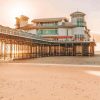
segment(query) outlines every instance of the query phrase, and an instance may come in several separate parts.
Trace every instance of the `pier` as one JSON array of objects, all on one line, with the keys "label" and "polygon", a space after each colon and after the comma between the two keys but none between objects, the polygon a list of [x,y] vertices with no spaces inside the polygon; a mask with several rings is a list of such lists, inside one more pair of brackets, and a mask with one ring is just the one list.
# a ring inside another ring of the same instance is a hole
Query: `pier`
[{"label": "pier", "polygon": [[41,57],[58,56],[94,56],[94,51],[95,41],[59,41],[61,40],[53,41],[47,40],[39,36],[32,34],[33,33],[28,33],[24,31],[16,29],[13,29],[8,27],[0,26],[0,59],[6,60],[7,59],[13,59],[11,60],[18,59],[28,59]]}]

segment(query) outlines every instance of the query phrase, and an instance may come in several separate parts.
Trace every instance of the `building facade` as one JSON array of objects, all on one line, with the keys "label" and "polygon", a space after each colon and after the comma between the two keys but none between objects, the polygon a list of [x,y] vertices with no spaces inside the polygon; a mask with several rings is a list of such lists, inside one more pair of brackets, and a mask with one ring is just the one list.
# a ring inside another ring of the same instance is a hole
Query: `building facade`
[{"label": "building facade", "polygon": [[87,27],[87,25],[85,19],[85,14],[81,12],[77,12],[79,11],[75,12],[69,15],[71,16],[71,21],[69,21],[66,17],[56,18],[48,18],[34,19],[32,20],[32,24],[29,24],[28,21],[29,18],[25,16],[23,16],[23,15],[18,18],[17,16],[16,20],[16,27],[17,29],[21,29],[29,33],[35,34],[47,39],[53,40],[57,40],[72,41],[89,41],[91,36],[90,35],[89,31],[90,31]]}]

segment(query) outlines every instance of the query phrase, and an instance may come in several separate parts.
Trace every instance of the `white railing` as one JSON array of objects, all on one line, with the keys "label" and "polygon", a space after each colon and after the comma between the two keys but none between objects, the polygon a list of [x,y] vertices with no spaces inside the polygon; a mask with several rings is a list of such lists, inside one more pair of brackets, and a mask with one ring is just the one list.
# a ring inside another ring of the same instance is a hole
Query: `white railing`
[{"label": "white railing", "polygon": [[28,33],[24,31],[20,30],[7,27],[1,26],[0,27],[0,34],[6,34],[16,36],[22,37],[26,38],[39,40],[46,41],[46,40],[41,37],[38,36],[31,33]]}]

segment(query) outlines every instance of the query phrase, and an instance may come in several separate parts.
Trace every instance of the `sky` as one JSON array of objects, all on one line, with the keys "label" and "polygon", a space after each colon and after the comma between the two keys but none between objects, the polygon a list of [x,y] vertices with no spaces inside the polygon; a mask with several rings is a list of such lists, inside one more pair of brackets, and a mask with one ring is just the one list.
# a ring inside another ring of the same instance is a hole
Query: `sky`
[{"label": "sky", "polygon": [[37,18],[54,17],[66,17],[70,19],[70,14],[73,12],[77,11],[77,10],[85,13],[86,15],[86,20],[88,27],[91,31],[91,33],[96,34],[100,34],[100,27],[99,29],[100,25],[100,0],[0,0],[0,24],[5,26],[14,27],[15,23],[15,17],[17,17],[21,15],[25,15],[29,17],[30,19],[30,23],[32,19]]}]

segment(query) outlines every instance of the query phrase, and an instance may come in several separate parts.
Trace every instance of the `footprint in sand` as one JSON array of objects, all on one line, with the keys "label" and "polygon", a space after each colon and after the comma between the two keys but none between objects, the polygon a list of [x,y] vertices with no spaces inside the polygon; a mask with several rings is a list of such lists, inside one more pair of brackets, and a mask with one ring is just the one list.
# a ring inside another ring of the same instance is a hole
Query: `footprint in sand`
[{"label": "footprint in sand", "polygon": [[1,95],[0,100],[4,99],[3,95],[2,97]]}]

